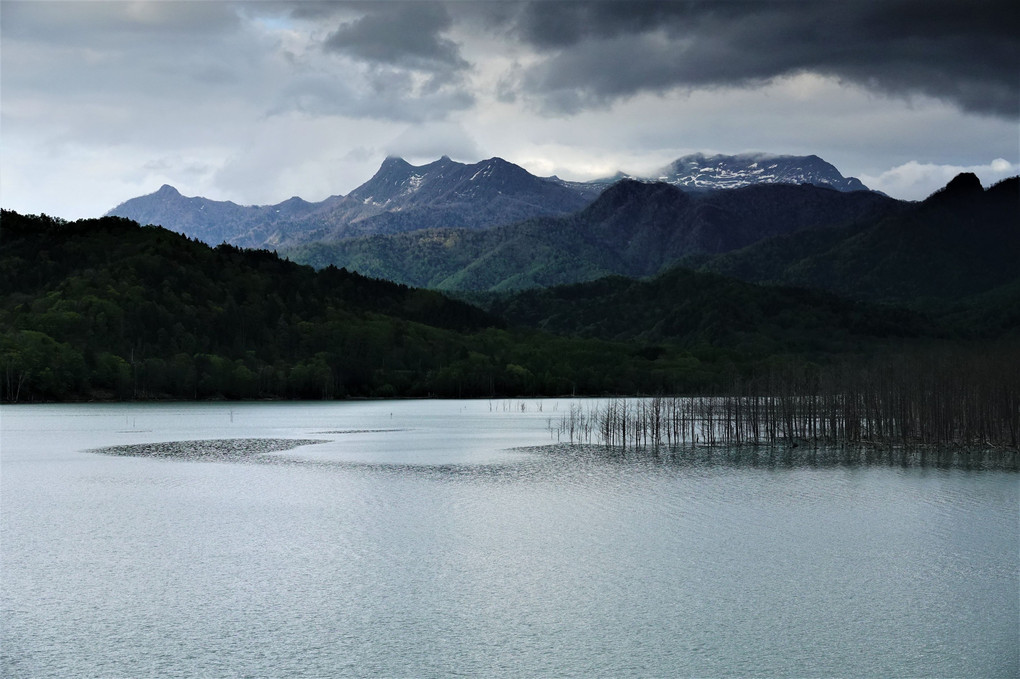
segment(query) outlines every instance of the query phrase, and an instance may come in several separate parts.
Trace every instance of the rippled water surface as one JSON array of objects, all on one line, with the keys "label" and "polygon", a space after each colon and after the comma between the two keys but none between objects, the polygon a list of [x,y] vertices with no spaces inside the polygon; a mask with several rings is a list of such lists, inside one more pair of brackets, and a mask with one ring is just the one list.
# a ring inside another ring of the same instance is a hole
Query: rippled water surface
[{"label": "rippled water surface", "polygon": [[873,465],[790,465],[714,458],[682,464],[643,454],[612,455],[554,444],[549,428],[567,407],[567,401],[419,401],[321,404],[210,404],[5,406],[0,414],[1,675],[7,677],[376,676],[1018,676],[1020,497],[1016,472]]}]

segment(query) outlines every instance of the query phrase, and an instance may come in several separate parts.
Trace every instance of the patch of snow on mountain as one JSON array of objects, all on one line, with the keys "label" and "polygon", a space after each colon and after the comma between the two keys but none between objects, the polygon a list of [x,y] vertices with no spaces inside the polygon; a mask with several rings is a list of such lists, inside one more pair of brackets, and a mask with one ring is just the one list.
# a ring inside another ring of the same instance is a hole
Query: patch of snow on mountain
[{"label": "patch of snow on mountain", "polygon": [[761,154],[747,154],[734,156],[693,154],[679,159],[663,170],[658,179],[678,186],[701,189],[732,189],[754,184],[770,183],[811,184],[836,188],[840,190],[867,190],[857,179],[843,177],[835,167],[815,156],[768,156]]},{"label": "patch of snow on mountain", "polygon": [[409,195],[418,191],[422,186],[425,176],[422,174],[412,174],[406,181],[406,187],[402,193],[404,195]]},{"label": "patch of snow on mountain", "polygon": [[468,181],[474,182],[478,177],[486,178],[491,177],[494,169],[492,165],[490,164],[476,171]]}]

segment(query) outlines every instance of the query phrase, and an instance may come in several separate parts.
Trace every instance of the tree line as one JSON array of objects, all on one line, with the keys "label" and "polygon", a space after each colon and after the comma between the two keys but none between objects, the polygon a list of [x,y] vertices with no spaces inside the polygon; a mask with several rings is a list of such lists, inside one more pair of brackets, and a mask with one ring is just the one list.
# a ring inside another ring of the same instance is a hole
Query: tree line
[{"label": "tree line", "polygon": [[[756,303],[751,286],[738,286],[740,295],[725,304],[753,311],[750,334],[731,325],[741,314],[699,314],[700,301],[687,311],[698,332],[680,337],[664,323],[654,332],[581,337],[564,322],[581,302],[569,294],[545,295],[546,322],[536,318],[532,328],[514,327],[498,315],[436,293],[378,280],[330,266],[319,271],[279,258],[275,253],[223,245],[214,248],[169,231],[113,217],[72,222],[5,211],[0,216],[0,399],[9,402],[109,399],[331,399],[351,397],[487,397],[593,395],[730,395],[742,415],[728,418],[740,438],[764,439],[804,435],[807,425],[832,431],[800,398],[811,395],[814,409],[839,394],[851,433],[860,425],[868,436],[936,437],[940,431],[988,432],[1017,413],[1013,400],[992,408],[989,394],[1015,394],[1017,340],[931,340],[924,323],[895,311],[872,314],[868,308],[825,302],[834,311],[787,324],[789,294],[768,292]],[[597,299],[607,328],[635,325],[655,316],[626,310],[641,303],[640,294]],[[911,398],[904,412],[944,413],[919,419],[874,417],[868,409],[900,402],[876,386],[893,383],[913,386],[925,397]],[[930,345],[952,353],[951,366],[968,366],[972,380],[930,382],[934,372],[925,358]],[[683,288],[664,277],[651,296],[664,310],[670,293]],[[831,318],[848,318],[827,337],[824,330]],[[766,426],[759,418],[766,402],[773,410]],[[685,324],[684,313],[660,317]],[[742,405],[755,398],[758,407],[748,410]],[[729,289],[710,281],[709,291]]]},{"label": "tree line", "polygon": [[667,390],[698,388],[733,370],[740,357],[706,347],[701,352],[653,349],[629,344],[564,338],[530,330],[509,329],[502,320],[475,307],[431,291],[410,288],[331,267],[318,271],[281,259],[275,253],[223,245],[214,248],[169,231],[113,217],[72,222],[4,211],[0,220],[0,397],[7,402],[85,399],[244,399],[277,398],[320,399],[381,396],[483,397],[552,394],[651,393]]}]

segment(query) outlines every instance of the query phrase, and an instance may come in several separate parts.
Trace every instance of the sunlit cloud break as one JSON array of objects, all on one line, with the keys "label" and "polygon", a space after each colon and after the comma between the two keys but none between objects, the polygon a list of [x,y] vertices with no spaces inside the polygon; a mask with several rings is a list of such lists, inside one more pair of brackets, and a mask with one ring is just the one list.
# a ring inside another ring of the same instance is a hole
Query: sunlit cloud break
[{"label": "sunlit cloud break", "polygon": [[893,168],[876,176],[863,175],[859,178],[870,188],[898,197],[910,200],[919,200],[926,197],[960,173],[974,173],[986,187],[1014,175],[1020,174],[1020,164],[1011,162],[1002,158],[998,158],[986,164],[969,166],[945,165],[912,161]]}]

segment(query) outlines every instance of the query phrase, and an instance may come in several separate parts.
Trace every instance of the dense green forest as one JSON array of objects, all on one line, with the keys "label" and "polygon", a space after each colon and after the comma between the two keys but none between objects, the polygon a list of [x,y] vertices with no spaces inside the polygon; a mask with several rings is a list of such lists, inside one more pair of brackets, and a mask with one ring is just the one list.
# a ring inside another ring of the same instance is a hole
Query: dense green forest
[{"label": "dense green forest", "polygon": [[739,353],[702,346],[694,351],[592,340],[567,339],[531,330],[509,330],[499,318],[431,291],[413,289],[330,267],[319,271],[280,259],[274,253],[221,246],[214,248],[163,229],[112,217],[71,222],[4,211],[0,228],[0,390],[4,401],[60,400],[100,398],[336,398],[348,396],[501,396],[544,394],[652,393],[703,389],[748,366]]},{"label": "dense green forest", "polygon": [[481,397],[534,395],[675,394],[723,391],[781,370],[804,371],[949,346],[962,355],[980,355],[994,342],[998,355],[1009,355],[1017,336],[1016,283],[949,304],[938,314],[843,299],[826,293],[743,283],[714,274],[677,269],[645,282],[613,277],[589,283],[486,299],[486,310],[435,292],[373,279],[330,266],[318,271],[266,252],[224,245],[214,248],[169,231],[114,217],[73,222],[3,211],[0,232],[0,393],[4,401],[95,399],[213,399],[386,397]]},{"label": "dense green forest", "polygon": [[949,338],[952,331],[927,315],[904,308],[858,302],[825,293],[798,288],[753,285],[714,274],[676,268],[647,281],[610,276],[595,282],[524,291],[513,295],[476,298],[489,311],[515,325],[529,326],[555,333],[628,342],[661,343],[687,347],[709,344],[734,348],[748,354],[802,354],[825,355],[863,351],[904,339]]}]

